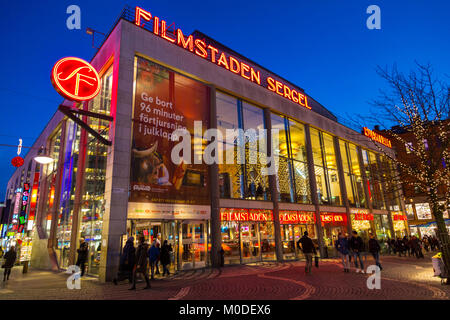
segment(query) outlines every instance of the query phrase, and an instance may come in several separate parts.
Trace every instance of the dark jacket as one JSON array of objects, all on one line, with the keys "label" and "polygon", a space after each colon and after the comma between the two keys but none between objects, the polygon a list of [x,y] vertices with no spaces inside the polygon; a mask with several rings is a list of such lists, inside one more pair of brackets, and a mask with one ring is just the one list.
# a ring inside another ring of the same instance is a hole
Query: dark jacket
[{"label": "dark jacket", "polygon": [[121,257],[120,260],[120,269],[124,271],[131,271],[133,268],[135,264],[136,260],[136,250],[134,246],[132,241],[127,241],[125,247],[123,248],[123,252]]},{"label": "dark jacket", "polygon": [[156,247],[156,245],[152,245],[150,248],[148,253],[149,257],[149,260],[152,264],[152,262],[156,262],[160,257],[160,251],[159,247]]},{"label": "dark jacket", "polygon": [[339,238],[335,242],[335,246],[338,251],[339,252],[344,255],[348,255],[349,253],[349,243],[347,238],[343,237]]},{"label": "dark jacket", "polygon": [[78,256],[78,260],[79,262],[83,261],[85,262],[87,260],[88,256],[88,246],[86,242],[81,243],[79,250],[78,248],[77,250]]},{"label": "dark jacket", "polygon": [[14,265],[17,255],[15,251],[13,251],[9,250],[4,256],[4,261],[3,268],[12,268]]},{"label": "dark jacket", "polygon": [[166,265],[170,264],[171,260],[170,251],[172,251],[172,249],[168,244],[164,244],[161,249],[160,256],[160,260],[162,265]]},{"label": "dark jacket", "polygon": [[314,245],[312,241],[308,236],[304,235],[297,243],[297,245],[301,244],[301,246],[303,253],[312,253],[316,254],[316,250]]},{"label": "dark jacket", "polygon": [[359,236],[356,237],[352,236],[349,242],[350,249],[355,252],[362,252],[364,249],[364,244],[362,238]]},{"label": "dark jacket", "polygon": [[144,243],[140,243],[138,246],[136,253],[136,264],[137,266],[136,271],[145,273],[147,271],[148,257],[148,244]]},{"label": "dark jacket", "polygon": [[369,248],[369,252],[374,253],[380,252],[381,248],[378,242],[375,238],[372,239],[370,239],[368,244]]}]

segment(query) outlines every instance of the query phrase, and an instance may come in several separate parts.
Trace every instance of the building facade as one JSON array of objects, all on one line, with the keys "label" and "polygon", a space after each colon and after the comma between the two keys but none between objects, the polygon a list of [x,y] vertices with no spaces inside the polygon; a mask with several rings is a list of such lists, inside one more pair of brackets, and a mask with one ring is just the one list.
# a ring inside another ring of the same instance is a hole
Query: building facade
[{"label": "building facade", "polygon": [[[385,181],[395,182],[395,170],[388,158],[377,152],[369,138],[339,123],[333,114],[298,87],[198,31],[188,36],[179,29],[168,29],[165,21],[140,8],[126,8],[91,62],[100,75],[102,86],[100,94],[89,102],[77,104],[65,100],[62,104],[113,117],[111,121],[82,115],[82,119],[112,144],[105,144],[58,111],[54,115],[25,158],[25,165],[15,171],[7,186],[7,199],[11,202],[8,222],[2,225],[3,242],[6,246],[27,240],[31,247],[31,265],[43,268],[66,268],[75,262],[79,239],[84,238],[89,245],[88,273],[99,276],[102,281],[112,280],[117,271],[121,249],[127,238],[143,236],[149,241],[166,240],[174,247],[171,268],[178,270],[218,265],[220,248],[224,249],[225,264],[294,259],[303,258],[295,243],[307,230],[324,258],[336,255],[334,243],[339,232],[348,233],[356,229],[366,240],[370,231],[382,240],[407,234],[406,211],[401,190],[386,193]],[[15,203],[21,199],[25,182],[35,194],[25,211],[24,228],[20,221],[12,221]],[[56,161],[46,165],[37,165],[32,159],[42,145]],[[214,154],[218,161],[208,164],[202,156],[208,151],[213,140],[219,148]],[[271,165],[266,161],[274,155],[278,155],[274,174],[265,174]],[[182,141],[187,148],[177,153],[179,161],[174,163],[172,156]],[[211,138],[206,129],[217,129],[220,133]],[[389,154],[394,154],[390,148],[380,145]]]}]

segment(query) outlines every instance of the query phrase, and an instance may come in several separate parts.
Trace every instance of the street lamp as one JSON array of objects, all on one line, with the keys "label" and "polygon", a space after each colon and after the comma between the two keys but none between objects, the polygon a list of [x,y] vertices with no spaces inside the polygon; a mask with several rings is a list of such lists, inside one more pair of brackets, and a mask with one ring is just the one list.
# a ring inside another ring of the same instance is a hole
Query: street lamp
[{"label": "street lamp", "polygon": [[41,146],[37,154],[34,158],[35,161],[41,164],[48,164],[54,161],[54,160],[48,153],[47,155],[46,149],[42,146]]}]

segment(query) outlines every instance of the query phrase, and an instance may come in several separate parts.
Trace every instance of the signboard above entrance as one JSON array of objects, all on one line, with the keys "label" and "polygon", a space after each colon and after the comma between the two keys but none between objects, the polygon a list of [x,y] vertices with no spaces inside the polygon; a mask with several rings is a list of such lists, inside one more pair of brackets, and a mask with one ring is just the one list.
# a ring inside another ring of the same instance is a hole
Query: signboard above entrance
[{"label": "signboard above entrance", "polygon": [[166,21],[154,16],[149,12],[139,7],[135,7],[135,18],[134,23],[138,26],[146,29],[169,42],[187,50],[198,56],[226,69],[231,72],[251,82],[264,87],[269,90],[307,109],[312,109],[308,103],[308,97],[304,94],[303,90],[287,83],[274,75],[269,74],[260,70],[248,61],[244,61],[236,54],[231,53],[224,50],[217,45],[209,42],[206,38],[198,38],[193,34],[185,36],[180,28],[170,30],[170,26],[168,26]]}]

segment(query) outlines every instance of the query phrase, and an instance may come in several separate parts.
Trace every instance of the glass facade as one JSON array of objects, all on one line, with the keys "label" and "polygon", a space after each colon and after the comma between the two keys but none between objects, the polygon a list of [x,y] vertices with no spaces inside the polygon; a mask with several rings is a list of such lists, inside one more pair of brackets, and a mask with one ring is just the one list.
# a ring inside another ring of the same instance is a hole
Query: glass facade
[{"label": "glass facade", "polygon": [[274,146],[279,148],[279,161],[277,169],[277,186],[280,202],[312,203],[311,202],[308,171],[306,153],[305,132],[304,125],[281,116],[275,114],[271,114],[272,129],[278,130],[278,136],[279,146]]},{"label": "glass facade", "polygon": [[333,137],[330,135],[311,127],[311,140],[317,188],[318,198],[320,204],[342,206],[342,200],[339,183],[339,178],[337,170],[337,165],[333,141]]},{"label": "glass facade", "polygon": [[263,110],[255,106],[225,94],[218,92],[216,94],[217,118],[218,128],[222,134],[222,139],[223,153],[220,158],[219,171],[220,198],[232,198],[252,200],[270,200],[268,177],[262,174],[263,162],[267,157],[264,149],[259,148],[259,142],[265,143],[267,137],[259,135],[259,129],[265,129],[264,122]]},{"label": "glass facade", "polygon": [[379,171],[376,156],[373,152],[370,152],[362,148],[362,156],[364,168],[367,180],[369,196],[369,202],[370,200],[374,209],[383,209],[385,208],[383,196],[381,190],[381,185],[379,181],[380,180],[379,175]]},{"label": "glass facade", "polygon": [[351,207],[361,208],[365,208],[367,207],[365,199],[363,180],[361,175],[361,171],[358,158],[357,150],[355,145],[344,141],[339,139],[339,144],[343,167],[343,170],[348,200]]}]

